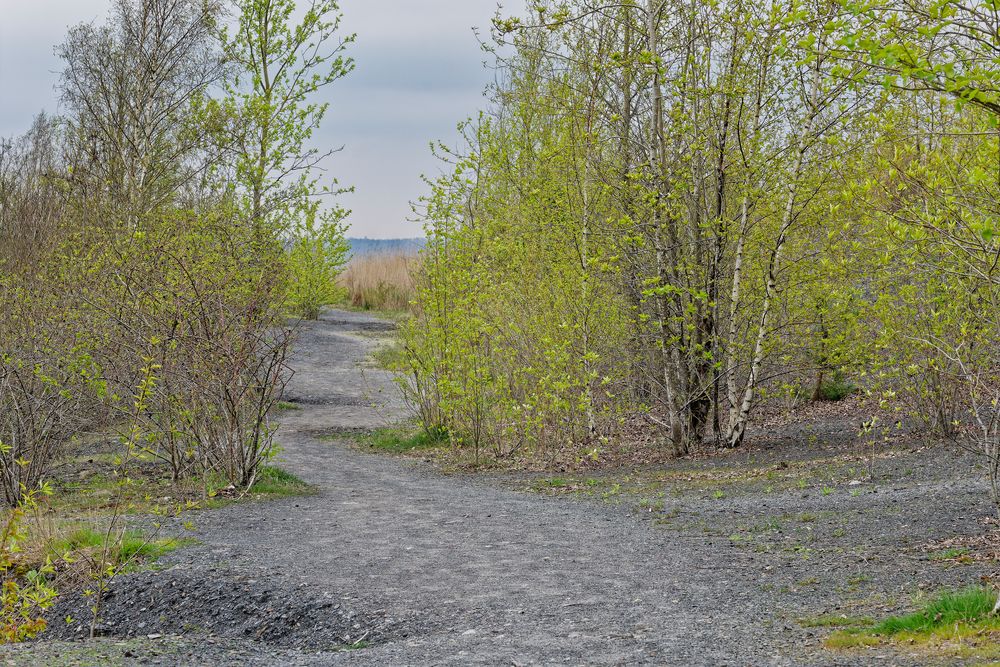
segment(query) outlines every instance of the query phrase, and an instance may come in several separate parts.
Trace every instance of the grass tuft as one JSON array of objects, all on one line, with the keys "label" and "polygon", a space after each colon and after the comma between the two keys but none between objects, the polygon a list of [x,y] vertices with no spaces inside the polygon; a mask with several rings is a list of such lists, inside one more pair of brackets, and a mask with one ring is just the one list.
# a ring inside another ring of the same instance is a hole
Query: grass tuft
[{"label": "grass tuft", "polygon": [[952,562],[964,564],[972,562],[971,550],[968,548],[960,547],[946,549],[934,552],[929,555],[930,560],[935,561],[939,561]]},{"label": "grass tuft", "polygon": [[[122,537],[120,543],[116,544],[109,556],[115,564],[129,564],[136,567],[154,562],[164,555],[193,542],[191,539],[152,538],[137,530],[129,530]],[[104,532],[91,527],[80,527],[65,535],[52,539],[47,546],[47,552],[54,559],[59,559],[67,555],[77,557],[83,554],[90,554],[100,551],[103,547],[106,536]]]},{"label": "grass tuft", "polygon": [[944,626],[951,626],[957,623],[977,623],[985,619],[993,619],[991,612],[997,600],[996,592],[984,587],[972,587],[956,592],[946,593],[933,600],[920,611],[902,616],[889,618],[872,628],[873,634],[890,636],[904,632],[915,633],[925,633]]},{"label": "grass tuft", "polygon": [[917,612],[889,618],[869,628],[850,627],[833,633],[825,642],[825,647],[837,650],[873,646],[888,643],[909,647],[920,646],[921,650],[965,657],[1000,657],[1000,647],[994,638],[1000,631],[1000,617],[991,613],[997,598],[996,592],[986,587],[972,587],[961,590],[945,593],[932,600]]},{"label": "grass tuft", "polygon": [[403,367],[403,365],[406,360],[406,355],[402,344],[395,340],[390,343],[381,346],[372,353],[373,360],[378,368],[393,371]]},{"label": "grass tuft", "polygon": [[364,640],[360,640],[353,643],[345,645],[339,649],[345,651],[351,651],[362,650],[368,648],[372,645],[371,642]]},{"label": "grass tuft", "polygon": [[448,434],[443,431],[429,431],[423,428],[405,427],[389,427],[370,432],[361,437],[360,442],[369,448],[380,452],[400,454],[420,450],[432,449],[446,446],[449,442]]},{"label": "grass tuft", "polygon": [[261,469],[255,482],[250,490],[252,494],[276,497],[306,495],[313,491],[313,487],[295,475],[275,466],[265,465]]}]

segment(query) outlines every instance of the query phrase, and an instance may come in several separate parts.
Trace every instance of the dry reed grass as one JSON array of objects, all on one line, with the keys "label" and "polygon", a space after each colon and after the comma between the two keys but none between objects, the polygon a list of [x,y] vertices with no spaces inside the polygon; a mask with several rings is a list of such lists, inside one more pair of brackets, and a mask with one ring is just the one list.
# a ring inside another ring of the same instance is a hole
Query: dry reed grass
[{"label": "dry reed grass", "polygon": [[392,311],[405,311],[410,309],[410,303],[414,296],[415,284],[414,274],[419,265],[419,256],[413,253],[375,253],[352,258],[339,279],[340,284],[347,292],[347,301],[351,306],[367,310]]}]

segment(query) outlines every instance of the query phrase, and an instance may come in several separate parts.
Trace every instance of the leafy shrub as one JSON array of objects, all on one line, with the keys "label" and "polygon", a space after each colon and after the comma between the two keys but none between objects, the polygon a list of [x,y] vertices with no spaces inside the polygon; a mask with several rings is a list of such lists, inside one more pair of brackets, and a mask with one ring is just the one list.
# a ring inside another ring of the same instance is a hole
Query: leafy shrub
[{"label": "leafy shrub", "polygon": [[9,507],[17,506],[26,490],[37,489],[76,432],[99,419],[95,403],[104,386],[100,371],[93,358],[64,324],[74,310],[56,295],[43,293],[26,279],[0,275],[0,300],[5,316],[0,325],[0,339],[4,348],[0,352],[0,491]]},{"label": "leafy shrub", "polygon": [[821,400],[834,402],[839,401],[853,394],[857,391],[856,385],[845,377],[842,372],[838,371],[831,377],[825,378],[823,382],[818,386],[817,397]]},{"label": "leafy shrub", "polygon": [[7,510],[0,537],[0,576],[2,580],[0,587],[0,643],[18,642],[35,637],[48,627],[42,613],[52,605],[56,596],[56,591],[45,578],[54,572],[51,560],[47,558],[42,567],[23,572],[21,560],[23,545],[29,536],[23,522],[27,514],[37,507],[37,491],[28,491],[22,495],[20,503],[16,507]]},{"label": "leafy shrub", "polygon": [[[120,380],[120,395],[136,384],[132,370],[153,359],[157,363],[156,381],[150,388],[149,409],[137,415],[144,435],[134,441],[146,452],[170,464],[174,479],[194,473],[216,471],[241,489],[252,485],[260,465],[271,456],[273,431],[269,418],[289,374],[285,361],[292,332],[285,324],[283,305],[286,275],[282,270],[283,249],[275,240],[259,239],[246,227],[236,208],[221,201],[213,210],[198,212],[183,209],[148,217],[144,234],[130,242],[140,258],[124,266],[114,254],[104,260],[107,275],[114,276],[125,287],[117,292],[105,287],[108,309],[117,303],[123,322],[121,340],[114,353],[129,360]],[[154,259],[169,256],[170,262]]]},{"label": "leafy shrub", "polygon": [[289,270],[289,283],[288,305],[294,314],[309,320],[316,320],[323,306],[339,301],[343,296],[343,291],[337,282],[347,260],[349,246],[344,237],[344,228],[338,221],[344,215],[338,212],[330,218],[317,221],[315,211],[310,211],[303,222],[293,230],[287,259]]}]

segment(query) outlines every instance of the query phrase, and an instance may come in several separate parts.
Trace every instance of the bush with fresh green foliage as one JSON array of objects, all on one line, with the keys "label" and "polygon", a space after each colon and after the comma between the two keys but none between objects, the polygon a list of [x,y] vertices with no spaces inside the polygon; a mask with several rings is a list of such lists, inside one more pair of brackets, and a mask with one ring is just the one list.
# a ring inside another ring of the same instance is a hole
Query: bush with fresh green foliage
[{"label": "bush with fresh green foliage", "polygon": [[18,642],[35,637],[48,627],[44,612],[54,604],[57,592],[49,582],[49,578],[55,571],[52,558],[46,558],[41,566],[25,571],[21,562],[24,545],[28,538],[28,532],[25,521],[29,513],[36,509],[38,493],[44,494],[51,493],[50,487],[42,487],[39,491],[31,490],[23,494],[18,505],[4,511],[4,518],[0,524],[0,613],[0,644]]},{"label": "bush with fresh green foliage", "polygon": [[[531,3],[530,19],[497,17],[492,37],[506,50],[487,110],[462,125],[458,149],[437,148],[448,167],[422,201],[427,237],[412,319],[403,330],[405,358],[398,363],[401,384],[427,426],[446,428],[454,443],[501,458],[514,453],[588,449],[614,434],[622,416],[638,417],[677,455],[710,438],[718,445],[739,447],[760,405],[769,401],[838,400],[860,392],[885,424],[909,421],[946,436],[964,438],[985,454],[1000,499],[1000,428],[994,414],[1000,303],[996,201],[998,78],[982,36],[992,29],[974,10],[950,0],[903,15],[873,3],[707,4],[690,11],[673,2],[592,12],[587,1]],[[934,35],[948,42],[951,52],[935,48]]]},{"label": "bush with fresh green foliage", "polygon": [[317,319],[323,306],[339,302],[344,297],[344,290],[338,285],[338,279],[345,267],[349,256],[350,248],[344,236],[345,227],[339,222],[345,215],[338,213],[332,216],[320,216],[318,220],[316,209],[306,212],[303,222],[296,223],[290,233],[288,256],[289,283],[287,304],[294,314],[308,320]]}]

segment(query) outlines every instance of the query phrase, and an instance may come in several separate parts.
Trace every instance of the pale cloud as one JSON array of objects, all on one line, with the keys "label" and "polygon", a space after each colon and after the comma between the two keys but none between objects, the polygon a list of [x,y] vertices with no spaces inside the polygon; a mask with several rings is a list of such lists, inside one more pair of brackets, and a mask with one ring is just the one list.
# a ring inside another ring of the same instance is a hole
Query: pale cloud
[{"label": "pale cloud", "polygon": [[[359,40],[351,52],[357,62],[357,70],[323,94],[332,106],[325,126],[315,139],[321,148],[345,146],[325,163],[328,173],[356,190],[341,202],[352,211],[352,233],[359,236],[392,237],[420,235],[419,226],[405,221],[410,215],[409,203],[425,191],[420,174],[437,172],[438,166],[427,146],[432,140],[453,140],[457,123],[483,107],[482,89],[492,80],[492,72],[483,66],[484,55],[472,29],[477,26],[487,38],[490,20],[497,10],[497,0],[342,0],[345,33],[356,32]],[[37,111],[58,112],[53,89],[61,65],[52,52],[70,26],[106,15],[108,0],[0,0],[0,137],[24,132]]]}]

